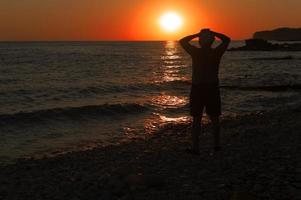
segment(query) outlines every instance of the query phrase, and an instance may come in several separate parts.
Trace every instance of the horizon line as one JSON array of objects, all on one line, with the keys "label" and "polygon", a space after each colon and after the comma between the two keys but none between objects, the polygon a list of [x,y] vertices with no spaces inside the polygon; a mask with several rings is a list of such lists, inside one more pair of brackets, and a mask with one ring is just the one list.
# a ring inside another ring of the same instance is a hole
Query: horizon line
[{"label": "horizon line", "polygon": [[[0,40],[0,43],[11,42],[44,42],[159,42],[176,41],[180,41],[178,40]],[[231,41],[243,41],[246,39],[234,39]]]}]

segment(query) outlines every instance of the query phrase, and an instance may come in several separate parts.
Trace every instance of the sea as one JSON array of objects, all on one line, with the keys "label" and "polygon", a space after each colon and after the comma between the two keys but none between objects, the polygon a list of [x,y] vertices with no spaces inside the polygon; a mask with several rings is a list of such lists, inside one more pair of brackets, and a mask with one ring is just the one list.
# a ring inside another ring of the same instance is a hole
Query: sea
[{"label": "sea", "polygon": [[[111,42],[0,42],[0,164],[13,162],[21,158],[35,156],[41,156],[52,153],[73,151],[100,146],[115,145],[123,141],[155,134],[163,128],[171,124],[190,123],[191,119],[189,115],[189,93],[191,82],[191,59],[183,50],[176,41],[140,42]],[[229,118],[246,114],[286,108],[290,106],[301,105],[301,52],[236,51],[227,51],[223,57],[220,67],[220,82],[222,101],[223,118]],[[236,47],[244,45],[244,41],[233,41],[230,47]]]}]

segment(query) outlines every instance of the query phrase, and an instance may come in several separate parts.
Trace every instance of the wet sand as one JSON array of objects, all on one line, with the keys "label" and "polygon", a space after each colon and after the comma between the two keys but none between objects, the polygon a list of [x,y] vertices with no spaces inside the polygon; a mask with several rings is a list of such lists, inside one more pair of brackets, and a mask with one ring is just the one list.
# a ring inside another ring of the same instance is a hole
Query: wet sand
[{"label": "wet sand", "polygon": [[201,156],[187,154],[185,150],[190,144],[190,134],[191,128],[189,124],[185,124],[167,127],[160,133],[146,139],[137,139],[117,145],[70,153],[49,158],[25,160],[21,160],[14,164],[0,167],[0,199],[120,199],[204,199],[208,200],[223,199],[270,199],[279,200],[288,199],[293,200],[301,198],[301,107],[263,113],[256,113],[222,120],[223,146],[223,151],[212,156],[211,149],[212,140],[209,127],[205,127],[204,135],[201,139]]}]

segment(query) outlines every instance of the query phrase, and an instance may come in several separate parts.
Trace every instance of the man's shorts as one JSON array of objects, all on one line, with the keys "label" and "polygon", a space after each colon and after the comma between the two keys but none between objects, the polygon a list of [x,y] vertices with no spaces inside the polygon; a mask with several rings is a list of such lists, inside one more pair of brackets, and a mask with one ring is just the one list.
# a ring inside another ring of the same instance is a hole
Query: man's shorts
[{"label": "man's shorts", "polygon": [[212,116],[220,116],[221,114],[221,105],[220,90],[218,85],[192,85],[191,89],[190,98],[190,114],[193,116],[201,116],[205,107],[206,111],[207,115]]}]

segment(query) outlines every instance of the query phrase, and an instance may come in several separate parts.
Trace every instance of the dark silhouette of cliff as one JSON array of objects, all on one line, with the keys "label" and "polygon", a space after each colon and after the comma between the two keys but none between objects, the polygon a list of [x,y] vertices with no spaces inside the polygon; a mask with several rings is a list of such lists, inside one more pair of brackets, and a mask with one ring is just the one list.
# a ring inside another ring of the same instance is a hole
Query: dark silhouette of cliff
[{"label": "dark silhouette of cliff", "polygon": [[263,31],[255,32],[253,36],[254,39],[274,40],[279,41],[301,41],[301,28],[278,28],[278,29],[267,31]]}]

